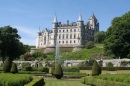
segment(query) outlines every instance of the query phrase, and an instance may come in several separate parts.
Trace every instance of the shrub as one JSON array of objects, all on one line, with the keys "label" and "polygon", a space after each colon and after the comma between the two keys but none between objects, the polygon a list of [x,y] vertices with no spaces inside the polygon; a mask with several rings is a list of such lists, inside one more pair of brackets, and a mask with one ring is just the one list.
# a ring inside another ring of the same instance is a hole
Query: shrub
[{"label": "shrub", "polygon": [[10,72],[13,73],[18,73],[18,69],[16,64],[13,62],[12,65]]},{"label": "shrub", "polygon": [[40,77],[41,78],[35,78],[29,83],[23,86],[44,86],[45,84],[44,79]]},{"label": "shrub", "polygon": [[63,70],[65,72],[79,72],[80,71],[78,67],[64,67]]},{"label": "shrub", "polygon": [[60,64],[58,64],[55,69],[54,71],[54,75],[57,79],[61,79],[63,76],[63,72],[62,68]]},{"label": "shrub", "polygon": [[90,41],[84,46],[88,49],[90,49],[94,47],[94,42],[92,41]]},{"label": "shrub", "polygon": [[98,64],[96,60],[95,60],[93,65],[92,68],[92,75],[94,75],[92,76],[97,75],[101,74],[101,68]]},{"label": "shrub", "polygon": [[85,84],[85,77],[82,77],[80,81],[81,81],[81,83]]},{"label": "shrub", "polygon": [[55,63],[52,63],[52,67],[50,68],[50,72],[53,76],[55,68]]},{"label": "shrub", "polygon": [[10,72],[11,67],[12,63],[12,62],[9,57],[7,58],[6,59],[3,65],[3,72]]},{"label": "shrub", "polygon": [[47,67],[43,67],[39,69],[41,70],[39,71],[49,73],[49,68]]}]

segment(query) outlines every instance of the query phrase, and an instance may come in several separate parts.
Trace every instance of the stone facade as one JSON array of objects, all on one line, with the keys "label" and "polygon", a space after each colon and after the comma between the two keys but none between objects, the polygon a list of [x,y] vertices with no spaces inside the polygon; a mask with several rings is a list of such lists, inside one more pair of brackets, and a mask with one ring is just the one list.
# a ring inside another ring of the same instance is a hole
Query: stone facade
[{"label": "stone facade", "polygon": [[80,14],[77,22],[75,22],[69,23],[68,19],[66,24],[62,24],[62,23],[57,21],[57,17],[55,14],[54,20],[52,24],[52,30],[50,30],[46,28],[46,30],[40,31],[40,28],[38,34],[36,38],[36,49],[43,48],[48,49],[46,50],[44,51],[50,50],[50,51],[55,49],[51,49],[54,48],[56,44],[56,39],[58,39],[59,45],[59,47],[68,47],[77,48],[75,49],[84,47],[85,44],[89,41],[94,41],[94,34],[99,31],[99,23],[94,14],[88,19],[88,22],[84,23],[84,21],[82,19],[82,15]]}]

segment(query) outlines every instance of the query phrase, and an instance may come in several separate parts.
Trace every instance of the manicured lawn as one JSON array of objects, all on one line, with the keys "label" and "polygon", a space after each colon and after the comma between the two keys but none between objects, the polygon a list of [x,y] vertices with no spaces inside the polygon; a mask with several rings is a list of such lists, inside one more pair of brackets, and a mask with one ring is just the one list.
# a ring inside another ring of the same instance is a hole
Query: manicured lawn
[{"label": "manicured lawn", "polygon": [[[122,70],[112,71],[108,71],[104,70],[103,69],[102,74],[130,74],[130,70]],[[90,74],[92,73],[91,70],[80,70],[81,73],[85,73]]]},{"label": "manicured lawn", "polygon": [[58,80],[54,78],[44,78],[45,82],[45,86],[90,86],[88,85],[82,84],[79,79],[74,80],[76,79],[64,79]]}]

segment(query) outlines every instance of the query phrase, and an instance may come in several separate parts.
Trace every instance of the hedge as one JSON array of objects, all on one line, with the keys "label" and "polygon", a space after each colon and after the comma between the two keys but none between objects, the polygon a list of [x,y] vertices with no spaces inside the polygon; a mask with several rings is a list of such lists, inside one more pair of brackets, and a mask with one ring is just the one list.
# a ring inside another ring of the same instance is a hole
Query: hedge
[{"label": "hedge", "polygon": [[32,78],[33,79],[31,75],[25,74],[19,74],[5,73],[0,73],[0,86],[22,86],[30,82],[31,80],[32,82]]},{"label": "hedge", "polygon": [[121,74],[111,75],[107,74],[109,75],[94,76],[96,77],[90,76],[88,76],[81,78],[81,83],[90,85],[94,86],[92,85],[97,86],[130,86],[130,75],[128,74]]},{"label": "hedge", "polygon": [[44,86],[45,84],[44,79],[42,77],[38,77],[36,78],[35,78],[29,83],[23,86]]},{"label": "hedge", "polygon": [[[116,70],[130,70],[130,67],[105,67],[101,67],[102,70],[109,70],[111,68],[113,71],[113,69]],[[79,67],[80,70],[92,70],[92,67]]]}]

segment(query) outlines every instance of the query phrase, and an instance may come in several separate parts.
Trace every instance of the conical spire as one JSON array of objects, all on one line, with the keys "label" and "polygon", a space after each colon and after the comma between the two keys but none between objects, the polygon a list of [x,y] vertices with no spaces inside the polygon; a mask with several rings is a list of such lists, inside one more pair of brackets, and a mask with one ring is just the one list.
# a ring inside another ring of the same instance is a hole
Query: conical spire
[{"label": "conical spire", "polygon": [[57,17],[55,13],[54,20],[53,22],[57,22]]},{"label": "conical spire", "polygon": [[78,21],[82,21],[82,16],[80,12],[79,16]]}]

